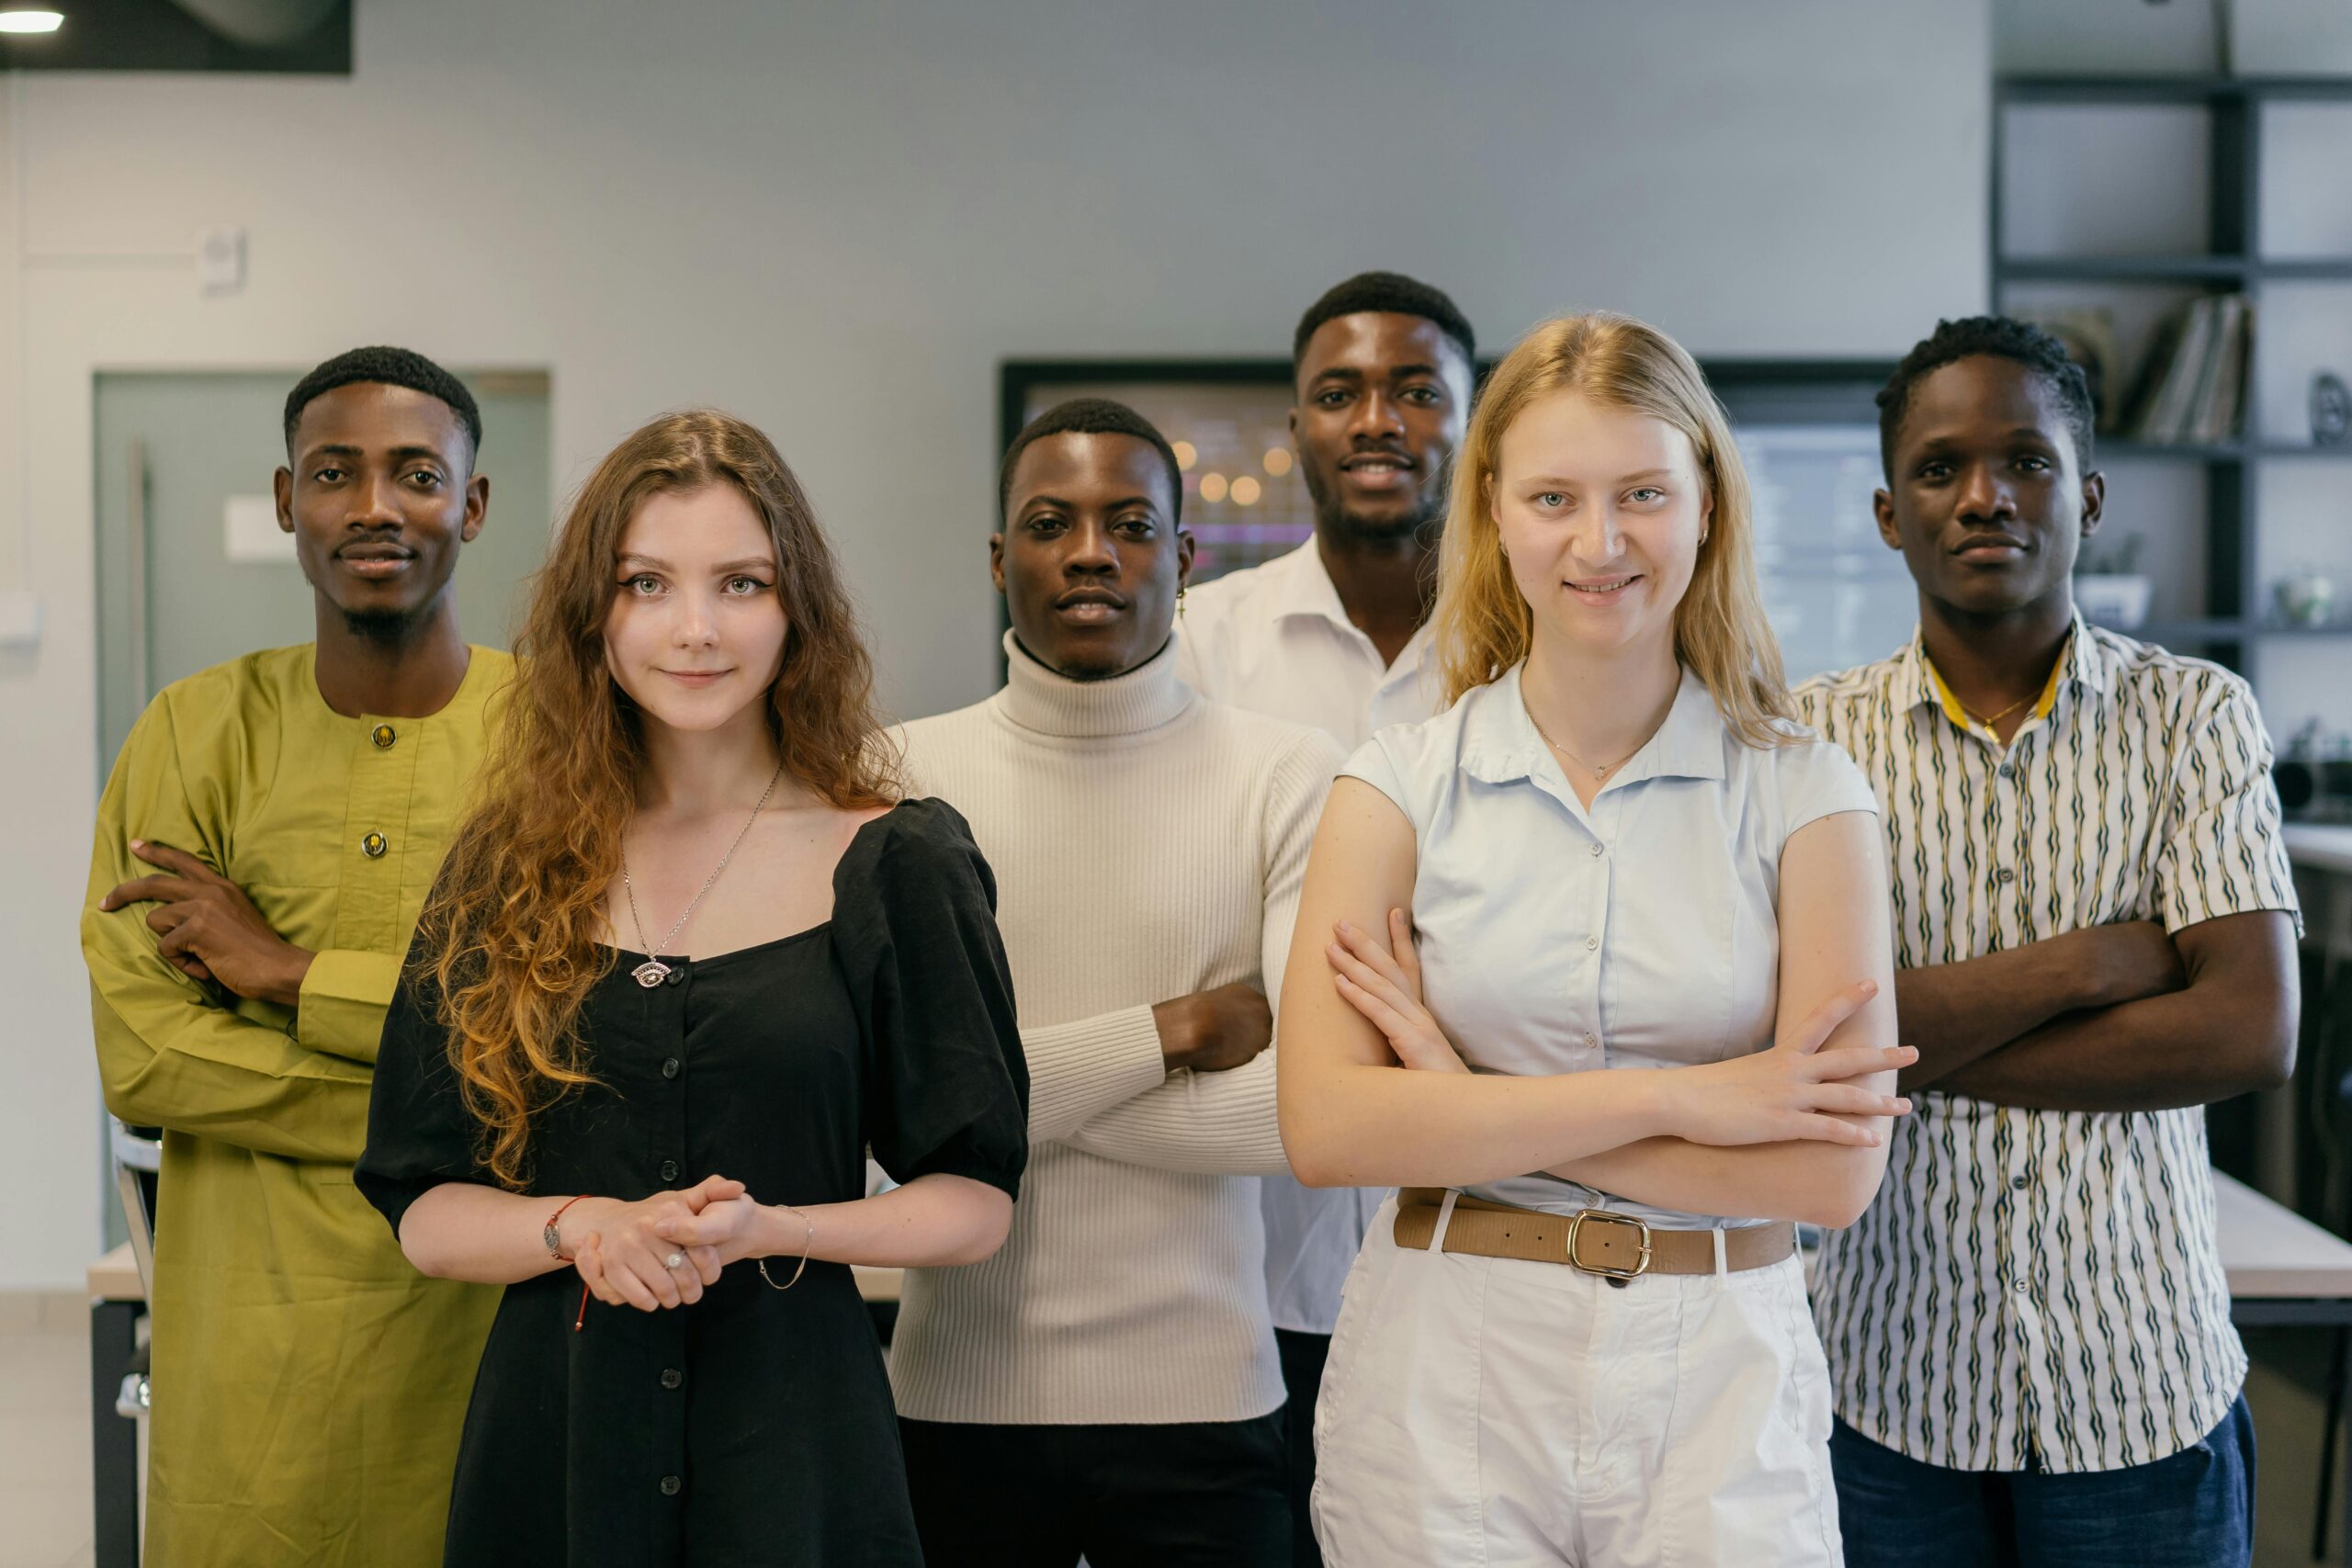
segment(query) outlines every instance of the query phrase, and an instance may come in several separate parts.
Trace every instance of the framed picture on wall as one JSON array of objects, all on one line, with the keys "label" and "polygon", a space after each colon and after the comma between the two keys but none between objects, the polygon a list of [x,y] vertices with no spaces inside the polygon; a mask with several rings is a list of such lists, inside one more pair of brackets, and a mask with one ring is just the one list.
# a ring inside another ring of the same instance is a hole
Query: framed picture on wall
[{"label": "framed picture on wall", "polygon": [[[1916,604],[1901,558],[1877,536],[1871,495],[1881,483],[1874,397],[1894,368],[1891,360],[1722,359],[1702,366],[1733,422],[1755,492],[1757,564],[1791,680],[1883,658],[1910,635]],[[1000,372],[1000,451],[1030,419],[1068,398],[1101,395],[1136,407],[1168,436],[1182,468],[1184,525],[1197,537],[1194,581],[1201,581],[1283,555],[1312,536],[1313,513],[1287,431],[1294,389],[1287,358],[1230,359],[1007,360]]]}]

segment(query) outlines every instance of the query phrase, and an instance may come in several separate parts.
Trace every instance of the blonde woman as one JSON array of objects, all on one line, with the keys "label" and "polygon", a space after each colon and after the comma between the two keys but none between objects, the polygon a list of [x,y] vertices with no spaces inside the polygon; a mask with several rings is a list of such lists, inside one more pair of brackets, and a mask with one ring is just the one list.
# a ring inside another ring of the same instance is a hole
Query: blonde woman
[{"label": "blonde woman", "polygon": [[1280,1012],[1280,1122],[1294,1168],[1312,1185],[1397,1186],[1351,1272],[1317,1412],[1317,1531],[1332,1565],[1482,1562],[1835,1564],[1840,1549],[1826,1450],[1830,1411],[1791,1222],[1848,1224],[1880,1182],[1894,1074],[1914,1054],[1894,1045],[1886,884],[1871,790],[1848,757],[1796,727],[1753,574],[1748,488],[1722,412],[1687,353],[1641,322],[1594,313],[1538,327],[1493,372],[1457,460],[1435,618],[1451,708],[1430,722],[1383,730],[1342,770],[1315,840]]}]

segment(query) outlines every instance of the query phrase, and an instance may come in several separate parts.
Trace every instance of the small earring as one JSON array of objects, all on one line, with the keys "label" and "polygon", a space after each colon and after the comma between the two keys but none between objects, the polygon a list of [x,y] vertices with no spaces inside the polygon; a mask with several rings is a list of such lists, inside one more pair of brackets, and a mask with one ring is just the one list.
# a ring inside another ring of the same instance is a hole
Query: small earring
[{"label": "small earring", "polygon": [[1188,592],[1188,583],[1181,583],[1176,597],[1177,614],[1180,620],[1183,619],[1185,615],[1185,598]]}]

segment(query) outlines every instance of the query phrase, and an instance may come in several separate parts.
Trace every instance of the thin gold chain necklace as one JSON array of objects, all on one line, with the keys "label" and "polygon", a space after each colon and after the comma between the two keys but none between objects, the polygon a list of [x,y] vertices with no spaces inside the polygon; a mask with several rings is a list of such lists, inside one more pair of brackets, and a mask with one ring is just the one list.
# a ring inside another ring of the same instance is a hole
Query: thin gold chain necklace
[{"label": "thin gold chain necklace", "polygon": [[1551,749],[1582,767],[1598,780],[1605,780],[1607,774],[1638,753],[1640,746],[1615,762],[1598,767],[1577,755],[1550,736],[1527,705],[1522,691],[1522,707],[1538,734]]},{"label": "thin gold chain necklace", "polygon": [[1967,717],[1973,719],[1990,732],[1998,722],[2036,699],[2041,694],[2037,692],[2018,700],[1990,716],[1982,716],[1954,696],[1954,701]]}]

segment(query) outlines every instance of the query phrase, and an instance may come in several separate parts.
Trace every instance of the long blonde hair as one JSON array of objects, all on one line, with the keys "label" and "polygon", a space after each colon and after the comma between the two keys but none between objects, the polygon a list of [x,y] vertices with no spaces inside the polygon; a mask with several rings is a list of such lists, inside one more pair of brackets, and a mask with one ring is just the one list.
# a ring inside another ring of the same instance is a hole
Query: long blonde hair
[{"label": "long blonde hair", "polygon": [[1532,647],[1532,615],[1505,558],[1491,503],[1502,435],[1532,400],[1555,391],[1574,391],[1601,405],[1659,419],[1683,433],[1692,446],[1713,511],[1689,586],[1674,615],[1675,652],[1706,684],[1725,723],[1748,745],[1784,744],[1794,714],[1776,639],[1765,615],[1754,563],[1751,491],[1725,415],[1690,355],[1665,334],[1636,320],[1611,311],[1553,319],[1532,331],[1501,360],[1486,381],[1455,461],[1432,620],[1447,701],[1498,679],[1523,660]]},{"label": "long blonde hair", "polygon": [[527,1182],[531,1123],[561,1096],[594,1081],[574,1029],[586,993],[614,965],[615,950],[601,945],[605,896],[621,863],[622,832],[635,807],[643,747],[639,713],[606,669],[603,626],[616,589],[614,566],[622,535],[646,498],[728,484],[758,511],[775,553],[786,631],[781,671],[763,700],[786,773],[820,798],[845,810],[891,803],[899,796],[872,701],[870,667],[847,586],[799,482],[767,437],[741,419],[700,409],[655,419],[616,446],[582,488],[534,585],[513,688],[467,815],[420,920],[419,966],[441,994],[440,1015],[463,1102],[478,1124],[481,1159],[497,1181],[518,1190]]}]

